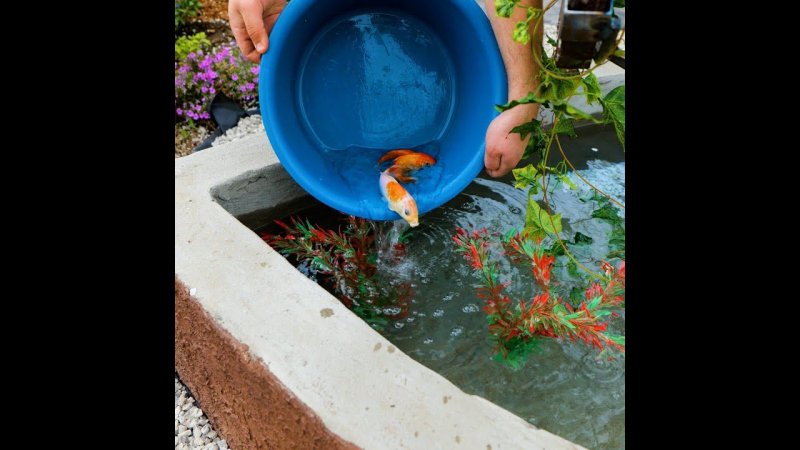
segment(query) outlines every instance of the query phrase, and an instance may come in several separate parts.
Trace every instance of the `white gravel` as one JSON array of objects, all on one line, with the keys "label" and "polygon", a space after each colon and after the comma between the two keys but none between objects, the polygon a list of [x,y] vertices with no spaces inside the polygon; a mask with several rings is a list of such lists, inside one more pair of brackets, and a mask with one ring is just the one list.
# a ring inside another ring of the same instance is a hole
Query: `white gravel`
[{"label": "white gravel", "polygon": [[228,449],[227,442],[217,434],[202,411],[195,404],[195,400],[188,392],[187,388],[175,377],[175,450],[224,450]]},{"label": "white gravel", "polygon": [[229,129],[225,134],[219,137],[212,142],[212,146],[215,146],[231,142],[245,137],[257,133],[265,134],[265,132],[260,115],[252,115],[241,119],[234,127]]}]

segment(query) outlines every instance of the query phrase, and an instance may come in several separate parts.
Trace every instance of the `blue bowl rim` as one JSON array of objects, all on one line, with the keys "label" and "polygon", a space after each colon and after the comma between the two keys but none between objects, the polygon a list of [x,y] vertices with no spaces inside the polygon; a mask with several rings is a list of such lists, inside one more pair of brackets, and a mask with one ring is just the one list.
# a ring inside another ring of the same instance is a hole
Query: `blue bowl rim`
[{"label": "blue bowl rim", "polygon": [[[315,0],[291,0],[283,10],[270,35],[270,44],[267,52],[262,56],[259,77],[259,104],[266,133],[276,155],[286,171],[304,190],[323,203],[336,210],[351,215],[359,215],[363,212],[349,206],[359,204],[357,199],[348,200],[333,194],[331,190],[321,189],[319,183],[306,171],[300,170],[292,163],[286,153],[284,144],[287,140],[283,131],[276,127],[268,126],[279,113],[281,105],[268,101],[267,88],[275,85],[277,71],[268,70],[280,61],[283,49],[279,44],[291,39],[290,35],[293,25],[302,20],[303,16],[314,4]],[[447,0],[455,7],[461,9],[470,23],[472,29],[477,32],[493,82],[491,88],[495,104],[504,104],[507,100],[507,77],[504,64],[488,18],[476,1]],[[462,172],[439,192],[436,200],[427,209],[418,211],[422,215],[453,199],[461,192],[478,176],[484,166],[485,138],[480,142],[480,148],[469,161]],[[397,220],[401,218],[387,207],[384,215],[365,218],[374,220]],[[500,114],[494,110],[494,117]]]}]

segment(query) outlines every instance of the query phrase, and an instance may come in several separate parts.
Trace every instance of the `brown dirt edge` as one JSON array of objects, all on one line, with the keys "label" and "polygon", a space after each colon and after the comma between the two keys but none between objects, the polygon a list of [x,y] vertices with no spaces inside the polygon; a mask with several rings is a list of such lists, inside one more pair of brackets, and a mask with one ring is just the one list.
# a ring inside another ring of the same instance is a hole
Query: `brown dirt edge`
[{"label": "brown dirt edge", "polygon": [[322,421],[311,409],[292,394],[268,369],[261,359],[250,354],[248,346],[238,341],[217,323],[189,293],[188,288],[175,276],[175,364],[179,377],[194,395],[200,407],[218,432],[229,444],[231,449],[357,449],[358,447],[328,430]]}]

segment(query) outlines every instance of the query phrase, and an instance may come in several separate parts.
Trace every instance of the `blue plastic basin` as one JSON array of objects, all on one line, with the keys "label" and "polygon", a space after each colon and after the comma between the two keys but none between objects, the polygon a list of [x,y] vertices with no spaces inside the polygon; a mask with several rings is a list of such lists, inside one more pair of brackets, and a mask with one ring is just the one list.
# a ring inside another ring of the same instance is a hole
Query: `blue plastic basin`
[{"label": "blue plastic basin", "polygon": [[397,220],[400,216],[389,210],[379,188],[379,157],[388,150],[405,148],[421,150],[437,158],[437,165],[417,172],[417,182],[406,185],[422,214],[452,199],[476,177],[483,166],[486,127],[497,114],[493,105],[506,102],[507,86],[504,66],[488,19],[474,0],[292,0],[281,14],[270,36],[270,47],[262,59],[259,83],[260,106],[268,137],[282,165],[304,190],[330,207],[355,216],[378,220]]}]

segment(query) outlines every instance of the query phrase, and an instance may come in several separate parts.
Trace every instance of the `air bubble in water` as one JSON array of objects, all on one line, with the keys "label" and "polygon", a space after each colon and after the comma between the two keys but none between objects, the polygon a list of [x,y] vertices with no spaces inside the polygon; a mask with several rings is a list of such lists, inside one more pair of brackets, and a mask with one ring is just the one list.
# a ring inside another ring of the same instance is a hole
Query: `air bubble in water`
[{"label": "air bubble in water", "polygon": [[479,311],[479,307],[474,304],[470,304],[463,307],[462,310],[465,313],[474,313]]},{"label": "air bubble in water", "polygon": [[401,309],[398,307],[388,307],[383,309],[383,311],[385,315],[392,316],[397,315],[401,313]]}]

